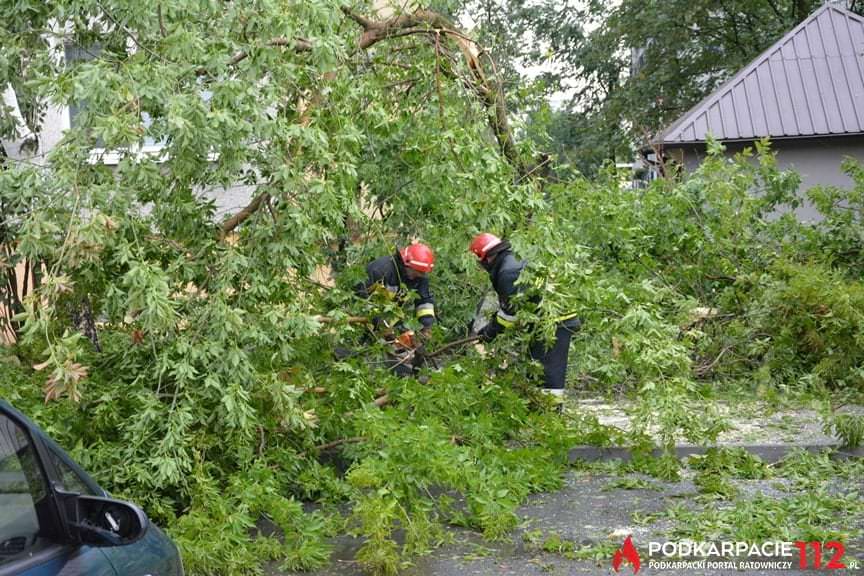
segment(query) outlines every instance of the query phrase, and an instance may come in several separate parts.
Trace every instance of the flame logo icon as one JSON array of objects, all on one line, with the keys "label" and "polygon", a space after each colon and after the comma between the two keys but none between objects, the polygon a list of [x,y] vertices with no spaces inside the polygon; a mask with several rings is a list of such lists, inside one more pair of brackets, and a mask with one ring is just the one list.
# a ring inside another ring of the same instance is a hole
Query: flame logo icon
[{"label": "flame logo icon", "polygon": [[615,571],[618,572],[621,564],[626,559],[633,567],[633,573],[637,574],[641,566],[640,556],[632,543],[631,536],[628,536],[625,540],[623,545],[620,549],[616,551],[613,557],[612,565]]}]

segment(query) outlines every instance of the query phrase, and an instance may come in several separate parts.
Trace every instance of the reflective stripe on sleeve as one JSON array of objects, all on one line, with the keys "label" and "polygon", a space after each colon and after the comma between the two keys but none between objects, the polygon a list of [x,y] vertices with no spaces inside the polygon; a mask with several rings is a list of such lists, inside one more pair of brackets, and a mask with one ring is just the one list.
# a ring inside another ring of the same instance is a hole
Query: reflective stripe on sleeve
[{"label": "reflective stripe on sleeve", "polygon": [[517,318],[515,315],[510,315],[499,309],[497,313],[497,320],[503,327],[508,328],[512,327],[515,323]]},{"label": "reflective stripe on sleeve", "polygon": [[427,316],[434,316],[435,314],[434,305],[430,303],[425,303],[417,306],[416,309],[416,317],[421,318]]}]

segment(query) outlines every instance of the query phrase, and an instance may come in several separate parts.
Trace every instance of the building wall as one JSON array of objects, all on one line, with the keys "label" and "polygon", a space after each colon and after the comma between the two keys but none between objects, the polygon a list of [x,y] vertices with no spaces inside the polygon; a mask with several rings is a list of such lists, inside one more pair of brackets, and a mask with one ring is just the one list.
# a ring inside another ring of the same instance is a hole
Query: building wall
[{"label": "building wall", "polygon": [[373,0],[372,5],[372,10],[376,17],[380,19],[386,19],[391,17],[397,13],[412,12],[417,9],[420,5],[416,0]]},{"label": "building wall", "polygon": [[[804,204],[795,211],[801,220],[816,220],[820,218],[818,211],[806,200],[806,190],[818,185],[851,188],[853,184],[852,179],[841,171],[841,165],[845,158],[852,157],[864,165],[864,135],[850,137],[836,137],[815,139],[779,140],[772,141],[772,148],[777,154],[778,166],[784,170],[794,170],[800,174],[802,180],[800,190]],[[667,146],[665,150],[671,158],[682,158],[685,171],[690,172],[696,170],[706,156],[705,146],[697,144],[679,148]],[[754,147],[752,142],[732,142],[724,143],[727,155],[732,156],[747,147]]]},{"label": "building wall", "polygon": [[[14,334],[11,330],[8,323],[10,314],[5,305],[6,304],[0,303],[0,345],[6,345],[14,342]],[[24,292],[25,268],[22,262],[15,267],[17,279],[17,293],[20,299],[26,295]],[[28,289],[33,286],[34,279],[32,274],[29,274],[27,278]],[[6,282],[5,272],[0,281]]]}]

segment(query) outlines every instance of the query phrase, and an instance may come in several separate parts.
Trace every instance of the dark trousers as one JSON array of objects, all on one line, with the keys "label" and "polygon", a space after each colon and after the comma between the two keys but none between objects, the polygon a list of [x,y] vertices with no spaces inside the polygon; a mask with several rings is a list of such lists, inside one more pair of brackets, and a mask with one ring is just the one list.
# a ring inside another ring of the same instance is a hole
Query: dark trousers
[{"label": "dark trousers", "polygon": [[574,318],[565,321],[557,326],[554,341],[548,348],[544,341],[533,341],[528,348],[532,359],[541,363],[544,371],[544,389],[565,389],[569,349],[572,336],[581,328],[581,323],[578,319]]}]

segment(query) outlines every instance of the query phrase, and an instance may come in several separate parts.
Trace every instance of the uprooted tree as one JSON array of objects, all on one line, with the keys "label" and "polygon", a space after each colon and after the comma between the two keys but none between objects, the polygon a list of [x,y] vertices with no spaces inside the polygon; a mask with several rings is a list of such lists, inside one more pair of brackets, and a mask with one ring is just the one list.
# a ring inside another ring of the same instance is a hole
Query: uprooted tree
[{"label": "uprooted tree", "polygon": [[[545,295],[534,326],[577,308],[588,326],[575,358],[581,383],[642,392],[634,443],[651,443],[650,429],[668,449],[680,436],[710,442],[720,424],[691,408],[703,382],[719,376],[793,382],[804,376],[831,386],[860,385],[860,355],[833,353],[861,336],[862,287],[844,275],[860,266],[861,190],[845,199],[828,190],[815,197],[829,217],[821,229],[803,228],[790,218],[766,219],[778,204],[794,201],[795,177],[778,173],[767,155],[758,166],[713,159],[685,185],[661,182],[647,192],[622,190],[614,173],[597,182],[542,183],[542,156],[513,136],[492,59],[440,14],[419,7],[380,19],[361,6],[329,1],[231,3],[172,0],[148,3],[125,1],[4,2],[0,83],[13,87],[24,119],[35,120],[48,105],[75,105],[75,124],[44,158],[5,159],[0,170],[2,273],[13,274],[24,261],[36,281],[15,308],[16,342],[0,383],[3,394],[30,411],[113,491],[142,503],[178,539],[191,573],[247,573],[271,557],[292,568],[309,568],[327,561],[326,535],[348,529],[366,537],[357,558],[379,574],[396,572],[402,559],[440,543],[443,523],[461,523],[498,538],[515,524],[514,509],[527,493],[557,487],[569,445],[579,441],[612,442],[614,438],[588,419],[574,424],[532,409],[522,363],[506,368],[472,354],[421,382],[396,379],[361,355],[335,360],[335,346],[370,347],[366,326],[349,317],[400,312],[351,297],[365,262],[416,236],[435,246],[440,258],[432,281],[442,310],[436,341],[462,337],[486,283],[464,249],[474,231],[505,232],[532,263],[530,283]],[[213,198],[244,185],[252,201],[225,214]],[[675,475],[674,458],[646,465],[656,474]],[[277,525],[285,538],[268,537],[255,529],[264,519]],[[322,511],[306,515],[298,499],[321,501]],[[87,58],[62,59],[65,45],[76,45]],[[329,509],[343,500],[351,504],[347,520]],[[804,337],[824,327],[830,330],[830,343]],[[17,122],[3,122],[3,139],[11,138]],[[314,279],[336,271],[333,286]],[[501,348],[516,349],[518,337],[501,342]],[[718,310],[693,320],[691,310]]]}]

